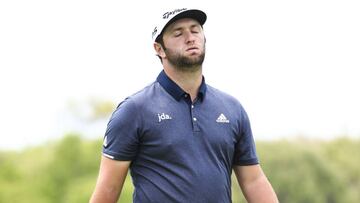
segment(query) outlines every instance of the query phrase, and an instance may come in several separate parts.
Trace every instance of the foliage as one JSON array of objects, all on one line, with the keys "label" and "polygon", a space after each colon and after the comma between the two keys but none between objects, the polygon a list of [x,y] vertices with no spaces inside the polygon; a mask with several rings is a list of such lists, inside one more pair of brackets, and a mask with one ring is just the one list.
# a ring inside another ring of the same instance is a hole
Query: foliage
[{"label": "foliage", "polygon": [[[278,195],[280,202],[299,203],[303,202],[322,203],[351,203],[360,202],[360,153],[360,141],[342,138],[327,142],[323,141],[295,140],[287,141],[258,142],[257,147],[262,167]],[[67,203],[88,202],[96,182],[101,154],[101,140],[83,140],[80,135],[69,134],[61,140],[38,147],[26,149],[20,152],[14,151],[0,152],[0,202],[15,202],[40,203],[44,202]],[[133,188],[130,177],[127,177],[119,202],[131,202]],[[233,174],[233,202],[245,202]]]}]

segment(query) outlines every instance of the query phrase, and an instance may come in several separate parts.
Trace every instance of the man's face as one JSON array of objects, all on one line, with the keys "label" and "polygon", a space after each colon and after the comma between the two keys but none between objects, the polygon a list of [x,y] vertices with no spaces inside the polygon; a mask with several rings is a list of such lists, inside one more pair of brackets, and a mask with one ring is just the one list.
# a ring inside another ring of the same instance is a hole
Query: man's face
[{"label": "man's face", "polygon": [[201,66],[204,60],[205,54],[205,39],[202,27],[197,21],[189,18],[185,18],[176,21],[167,27],[163,35],[164,51],[166,55],[165,57],[171,64],[180,69],[186,70],[190,70],[197,67]]}]

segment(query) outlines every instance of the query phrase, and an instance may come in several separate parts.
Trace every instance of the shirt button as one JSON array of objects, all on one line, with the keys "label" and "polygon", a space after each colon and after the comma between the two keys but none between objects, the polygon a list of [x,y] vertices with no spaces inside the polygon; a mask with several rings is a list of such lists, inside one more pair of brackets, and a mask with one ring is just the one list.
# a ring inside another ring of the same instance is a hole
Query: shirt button
[{"label": "shirt button", "polygon": [[191,105],[191,108],[194,108],[194,105]]},{"label": "shirt button", "polygon": [[193,120],[196,121],[198,120],[194,117]]},{"label": "shirt button", "polygon": [[188,96],[188,94],[185,94],[184,97],[187,98]]}]

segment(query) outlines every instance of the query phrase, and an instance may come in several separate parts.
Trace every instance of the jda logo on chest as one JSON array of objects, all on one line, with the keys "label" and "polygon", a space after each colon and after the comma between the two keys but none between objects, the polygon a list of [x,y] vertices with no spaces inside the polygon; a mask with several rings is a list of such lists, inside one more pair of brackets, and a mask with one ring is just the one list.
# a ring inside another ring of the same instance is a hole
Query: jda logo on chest
[{"label": "jda logo on chest", "polygon": [[164,113],[159,114],[161,113],[156,114],[158,115],[158,119],[160,123],[162,121],[165,120],[170,120],[173,118],[169,115]]}]

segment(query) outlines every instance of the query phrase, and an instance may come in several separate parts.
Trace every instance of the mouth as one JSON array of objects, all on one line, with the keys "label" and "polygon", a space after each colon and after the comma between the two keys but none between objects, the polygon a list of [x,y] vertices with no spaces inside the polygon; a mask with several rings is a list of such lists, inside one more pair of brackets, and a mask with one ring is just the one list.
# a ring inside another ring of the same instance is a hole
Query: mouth
[{"label": "mouth", "polygon": [[191,47],[185,50],[188,51],[192,51],[200,49],[196,47]]}]

